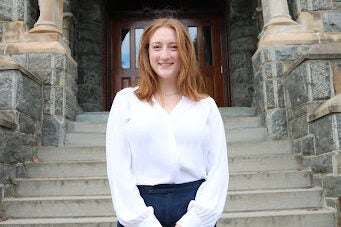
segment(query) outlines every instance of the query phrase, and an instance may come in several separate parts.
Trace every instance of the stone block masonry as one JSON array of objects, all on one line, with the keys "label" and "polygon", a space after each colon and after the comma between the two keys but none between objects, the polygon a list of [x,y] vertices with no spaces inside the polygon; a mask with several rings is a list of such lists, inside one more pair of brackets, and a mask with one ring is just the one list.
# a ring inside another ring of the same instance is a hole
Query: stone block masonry
[{"label": "stone block masonry", "polygon": [[81,111],[78,105],[77,98],[78,89],[77,84],[77,64],[68,54],[50,53],[23,53],[21,54],[13,54],[12,56],[16,61],[25,66],[31,71],[43,78],[43,95],[44,105],[43,112],[44,116],[43,125],[43,134],[42,143],[45,145],[63,145],[64,141],[65,127],[66,119],[73,120],[76,114]]},{"label": "stone block masonry", "polygon": [[0,3],[0,21],[23,21],[27,23],[28,28],[32,28],[34,23],[35,23],[38,18],[38,1],[18,0],[2,0]]},{"label": "stone block masonry", "polygon": [[291,11],[297,21],[297,25],[270,27],[264,30],[259,43],[259,47],[253,58],[255,97],[255,106],[258,114],[262,116],[270,138],[275,140],[279,138],[293,139],[293,150],[295,154],[302,157],[305,167],[312,169],[314,174],[315,184],[322,186],[325,190],[328,205],[337,209],[340,216],[340,192],[335,188],[340,188],[339,156],[341,140],[339,135],[341,106],[339,97],[335,102],[331,102],[340,92],[340,61],[341,57],[340,34],[340,23],[341,13],[338,7],[340,1],[298,0],[288,1]]},{"label": "stone block masonry", "polygon": [[79,104],[84,111],[92,111],[94,112],[103,110],[103,47],[104,49],[103,40],[104,29],[103,4],[103,0],[97,1],[86,0],[84,1],[79,1],[77,10],[78,12],[78,21],[76,25],[77,34],[76,35],[77,42],[75,44],[76,49],[75,53],[78,64],[79,77],[78,84],[79,89],[78,96]]},{"label": "stone block masonry", "polygon": [[12,58],[7,57],[7,61],[0,61],[4,66],[1,71],[2,75],[0,81],[0,119],[5,118],[0,121],[1,146],[0,151],[1,168],[0,181],[3,196],[10,196],[13,192],[12,185],[16,183],[16,178],[25,176],[25,163],[31,161],[35,154],[36,147],[43,145],[54,145],[58,146],[63,145],[64,141],[66,124],[67,119],[73,120],[76,114],[81,111],[78,105],[76,95],[78,91],[77,86],[77,64],[70,55],[68,49],[65,49],[63,41],[57,36],[53,34],[44,34],[39,37],[34,34],[26,38],[26,43],[19,40],[8,39],[9,43],[0,43],[0,49],[4,50]]},{"label": "stone block masonry", "polygon": [[324,31],[327,32],[341,32],[341,11],[332,11],[330,12],[328,11],[323,13],[323,23]]},{"label": "stone block masonry", "polygon": [[[270,138],[275,140],[288,138],[288,130],[285,101],[285,82],[284,73],[292,62],[297,59],[309,49],[309,47],[305,45],[282,45],[278,46],[259,48],[253,57],[254,85],[255,91],[254,106],[256,107],[257,114],[263,116],[266,127],[267,127]],[[295,92],[301,92],[302,88],[298,88]]]},{"label": "stone block masonry", "polygon": [[329,61],[323,60],[314,60],[310,61],[306,61],[295,69],[287,76],[286,81],[287,93],[286,91],[287,100],[287,104],[289,109],[295,109],[301,105],[308,102],[313,101],[322,100],[326,100],[330,98],[333,92],[333,87],[331,77],[331,65]]},{"label": "stone block masonry", "polygon": [[341,193],[339,189],[341,184],[341,177],[339,169],[340,163],[341,122],[340,103],[339,99],[340,95],[338,87],[340,71],[338,67],[341,57],[341,44],[318,44],[313,46],[305,54],[295,61],[295,63],[284,73],[285,83],[285,101],[287,113],[289,138],[293,139],[294,152],[298,155],[302,156],[305,167],[311,168],[314,174],[314,183],[324,188],[327,202],[327,205],[336,208],[340,212],[339,200]]},{"label": "stone block masonry", "polygon": [[34,156],[35,148],[40,145],[41,133],[41,127],[43,104],[42,80],[38,75],[34,74],[15,62],[14,60],[7,56],[0,56],[0,134],[0,182],[1,196],[6,196],[11,194],[13,189],[10,185],[15,183],[17,177],[23,177],[25,172],[25,163],[31,161]]},{"label": "stone block masonry", "polygon": [[303,12],[308,12],[317,11],[328,10],[337,9],[338,1],[339,0],[322,0],[324,1],[318,0],[288,0],[289,8],[292,15],[295,19]]},{"label": "stone block masonry", "polygon": [[232,0],[230,4],[231,8],[231,12],[229,24],[230,24],[229,40],[230,72],[230,77],[232,97],[232,106],[239,106],[248,107],[252,106],[254,91],[253,82],[252,54],[256,51],[257,45],[257,40],[258,28],[255,20],[252,19],[254,11],[251,7],[245,7],[245,5],[250,4],[249,1]]}]

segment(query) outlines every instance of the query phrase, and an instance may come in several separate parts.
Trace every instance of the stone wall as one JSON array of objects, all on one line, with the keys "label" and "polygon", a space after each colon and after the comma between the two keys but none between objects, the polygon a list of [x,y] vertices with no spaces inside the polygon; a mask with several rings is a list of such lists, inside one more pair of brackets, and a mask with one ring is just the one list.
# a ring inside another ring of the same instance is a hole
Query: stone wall
[{"label": "stone wall", "polygon": [[[77,84],[77,64],[71,55],[67,40],[58,33],[54,32],[46,33],[29,33],[28,30],[31,26],[27,24],[33,24],[33,16],[15,17],[10,17],[10,15],[17,14],[12,12],[23,11],[23,15],[30,15],[38,10],[37,1],[6,1],[5,4],[1,3],[0,14],[2,18],[9,20],[0,22],[1,36],[0,48],[1,52],[12,57],[20,66],[26,68],[35,75],[38,75],[43,81],[44,118],[42,120],[43,124],[42,128],[43,132],[42,143],[45,145],[63,145],[65,133],[65,123],[66,119],[73,120],[76,113],[81,111],[78,105],[77,98],[78,89]],[[12,6],[12,2],[18,3]],[[8,15],[7,11],[11,12]]]},{"label": "stone wall", "polygon": [[[314,178],[317,184],[323,186],[327,200],[328,205],[337,209],[339,216],[339,225],[341,225],[341,175],[340,168],[341,164],[340,159],[341,129],[341,112],[331,113],[308,123],[304,111],[299,110],[305,119],[296,118],[302,128],[301,133],[306,132],[305,136],[298,138],[296,134],[294,143],[295,151],[303,155],[305,161],[305,165],[311,167],[314,173]],[[311,81],[307,81],[310,102],[306,109],[308,115],[314,113],[315,107],[321,103],[316,100],[323,100],[334,99],[335,95],[340,93],[339,87],[341,71],[341,62],[340,55],[337,59],[327,60],[314,60],[308,61],[302,64],[305,70],[300,70],[303,75],[310,71]],[[322,41],[324,34],[333,37],[330,43],[340,43],[341,21],[341,1],[337,0],[330,0],[328,1],[312,1],[312,4],[307,5],[301,3],[301,10],[311,12],[317,25],[322,35]],[[328,47],[332,50],[340,54],[341,50],[340,46],[338,47]],[[327,40],[321,42],[326,44]],[[321,55],[321,51],[317,51]]]},{"label": "stone wall", "polygon": [[[328,46],[324,45],[313,45],[309,51],[297,61],[296,65],[286,73],[285,80],[285,84],[286,102],[288,114],[288,126],[290,138],[293,138],[293,146],[295,154],[302,156],[306,167],[311,168],[314,174],[314,183],[324,188],[327,202],[327,205],[336,208],[340,214],[341,184],[340,160],[341,124],[341,117],[340,108],[334,112],[335,106],[341,105],[340,100],[335,104],[328,105],[331,101],[341,96],[336,96],[337,90],[334,81],[340,81],[341,69],[341,44]],[[326,112],[326,110],[332,110],[332,112]],[[324,111],[323,115],[319,114]],[[329,52],[325,50],[329,48]]]},{"label": "stone wall", "polygon": [[252,18],[256,10],[256,1],[244,0],[243,1],[235,0],[230,3],[231,10],[230,21],[229,47],[230,67],[230,77],[232,93],[232,106],[251,106],[253,101],[254,92],[253,81],[252,56],[255,52],[257,48],[257,36],[259,32],[258,30],[257,21]]},{"label": "stone wall", "polygon": [[[38,16],[39,9],[38,4],[38,0],[15,0],[17,1],[11,0],[2,0],[0,3],[0,21],[24,21],[26,24],[28,28],[32,28],[34,24],[37,20],[39,15]],[[1,35],[1,28],[0,30],[0,37]]]},{"label": "stone wall", "polygon": [[259,48],[253,57],[254,75],[255,99],[254,106],[258,115],[261,115],[268,130],[269,137],[274,140],[283,139],[288,138],[287,122],[284,89],[285,79],[283,75],[289,64],[296,59],[297,59],[306,52],[309,46],[301,45],[281,45],[277,46],[274,46]]},{"label": "stone wall", "polygon": [[76,16],[77,14],[78,0],[63,0],[63,9],[64,13],[63,22],[63,33],[64,37],[68,42],[72,57],[75,58],[75,54],[76,34],[76,26],[77,20]]},{"label": "stone wall", "polygon": [[29,30],[37,20],[38,4],[36,0],[29,1],[23,0],[9,1],[5,0],[0,3],[0,108],[0,187],[2,191],[1,196],[10,195],[16,178],[25,176],[25,163],[33,160],[36,148],[42,145],[54,145],[59,146],[64,145],[66,121],[74,119],[77,112],[81,111],[77,102],[77,64],[72,57],[67,40],[57,32],[29,33]]},{"label": "stone wall", "polygon": [[103,69],[104,63],[103,59],[104,41],[104,1],[102,0],[98,1],[87,0],[83,1],[78,1],[77,12],[76,18],[77,18],[76,30],[75,57],[78,64],[78,73],[79,71],[78,84],[79,89],[78,96],[78,100],[80,105],[84,111],[103,111]]},{"label": "stone wall", "polygon": [[336,98],[341,91],[340,87],[341,63],[341,7],[340,0],[288,0],[290,12],[297,23],[283,24],[277,24],[265,28],[260,36],[259,47],[253,58],[255,82],[255,106],[258,114],[262,116],[270,138],[275,139],[292,139],[295,154],[303,157],[305,167],[311,168],[314,174],[315,184],[323,187],[328,205],[337,209],[340,217],[341,181],[340,167],[341,121],[341,100],[335,105],[329,104]]},{"label": "stone wall", "polygon": [[0,200],[5,196],[12,194],[11,184],[15,184],[15,178],[25,176],[25,162],[32,161],[37,146],[40,145],[42,112],[43,104],[42,93],[42,80],[38,75],[34,74],[23,67],[7,56],[0,55],[0,144],[0,187],[2,192]]},{"label": "stone wall", "polygon": [[43,95],[44,104],[43,113],[44,113],[42,133],[42,145],[63,145],[66,125],[66,119],[73,120],[77,112],[80,112],[77,101],[76,95],[78,91],[77,84],[77,64],[69,55],[56,53],[22,53],[20,54],[12,54],[11,56],[22,65],[26,67],[32,72],[43,78]]},{"label": "stone wall", "polygon": [[341,8],[341,4],[340,0],[288,0],[288,2],[291,14],[295,20],[301,13],[302,12],[310,12],[317,11],[332,10],[330,9],[336,10],[340,10]]},{"label": "stone wall", "polygon": [[21,1],[5,0],[0,2],[0,42],[3,42],[4,38],[4,34],[9,26],[20,26],[18,23],[16,24],[10,22],[21,21],[23,28],[17,28],[17,30],[21,29],[26,30],[33,27],[33,25],[38,18],[38,0],[28,1],[21,0]]},{"label": "stone wall", "polygon": [[341,15],[340,17],[341,9],[341,0],[327,0],[323,1],[319,0],[288,0],[291,12],[294,18],[298,18],[299,14],[300,16],[302,12],[308,12],[313,13],[314,17],[321,22],[320,26],[322,26],[324,32],[341,32]]}]

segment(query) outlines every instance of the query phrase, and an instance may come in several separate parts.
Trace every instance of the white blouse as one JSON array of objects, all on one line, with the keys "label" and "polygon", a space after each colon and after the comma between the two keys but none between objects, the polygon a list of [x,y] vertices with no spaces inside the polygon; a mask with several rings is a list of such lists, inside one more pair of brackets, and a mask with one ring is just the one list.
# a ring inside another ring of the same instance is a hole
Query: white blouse
[{"label": "white blouse", "polygon": [[153,105],[145,101],[140,101],[134,93],[135,88],[126,88],[117,93],[110,112],[107,125],[106,140],[107,172],[116,216],[123,226],[146,227],[162,226],[154,215],[152,207],[147,207],[139,193],[137,185],[177,184],[205,179],[204,183],[200,186],[194,200],[190,202],[187,212],[177,223],[183,227],[214,226],[222,213],[225,203],[228,185],[228,168],[226,142],[224,128],[220,113],[213,99],[209,97],[195,102],[184,96],[171,113],[167,113],[153,97]]}]

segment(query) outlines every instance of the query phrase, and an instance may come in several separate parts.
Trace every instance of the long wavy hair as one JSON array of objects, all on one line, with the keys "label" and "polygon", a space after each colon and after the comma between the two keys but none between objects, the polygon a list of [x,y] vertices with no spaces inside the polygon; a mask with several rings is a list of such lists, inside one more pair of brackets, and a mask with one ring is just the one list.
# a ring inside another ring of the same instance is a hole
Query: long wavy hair
[{"label": "long wavy hair", "polygon": [[180,71],[177,78],[177,85],[179,92],[194,101],[198,101],[208,96],[205,92],[204,81],[198,67],[194,46],[190,36],[186,28],[179,20],[166,18],[168,19],[156,19],[146,28],[141,38],[138,58],[139,68],[139,74],[140,78],[139,82],[139,86],[135,91],[136,96],[141,100],[146,100],[150,103],[152,103],[152,96],[157,92],[158,86],[157,74],[153,70],[150,64],[149,55],[149,45],[151,36],[155,33],[156,30],[162,27],[167,27],[172,29],[175,31],[177,40],[177,49],[179,53],[180,61]]}]

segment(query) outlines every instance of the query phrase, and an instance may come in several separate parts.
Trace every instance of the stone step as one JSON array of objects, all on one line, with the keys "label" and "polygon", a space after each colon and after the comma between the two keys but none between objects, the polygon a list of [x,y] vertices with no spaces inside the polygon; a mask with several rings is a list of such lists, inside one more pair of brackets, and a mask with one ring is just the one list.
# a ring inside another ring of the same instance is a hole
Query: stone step
[{"label": "stone step", "polygon": [[[79,195],[108,195],[110,194],[107,177],[82,177],[80,178],[42,178],[18,179],[18,184],[15,188],[15,197],[53,196]],[[257,172],[241,173],[234,173],[230,174],[229,191],[242,190],[278,189],[283,188],[303,188],[312,187],[311,171],[303,170],[305,171],[293,171],[271,172],[265,172],[261,173]]]},{"label": "stone step", "polygon": [[100,227],[116,227],[117,223],[116,218],[111,216],[107,217],[98,216],[96,217],[87,217],[53,218],[54,217],[48,218],[38,218],[10,219],[4,222],[0,222],[0,226],[17,227],[23,226],[28,227],[57,227],[55,226],[62,227],[95,227],[93,226]]},{"label": "stone step", "polygon": [[60,161],[102,161],[106,159],[105,152],[105,147],[103,146],[95,147],[97,146],[83,147],[54,147],[50,146],[52,147],[41,147],[38,149],[37,156],[39,160],[43,162]]},{"label": "stone step", "polygon": [[[28,218],[67,217],[81,217],[104,216],[110,216],[114,213],[110,196],[102,195],[104,196],[65,196],[33,197],[28,197],[6,198],[2,201],[2,205],[6,212],[5,216],[9,218]],[[265,190],[253,191],[233,191],[229,192],[225,207],[225,212],[254,211],[267,210],[300,209],[318,208],[323,207],[323,198],[321,188],[302,189]]]},{"label": "stone step", "polygon": [[251,117],[255,116],[256,112],[254,108],[246,107],[221,107],[223,108],[219,108],[219,110],[221,114],[222,118],[226,118],[241,117]]},{"label": "stone step", "polygon": [[26,166],[26,176],[29,178],[44,178],[49,177],[47,178],[64,177],[102,177],[106,176],[106,162],[102,160],[103,161],[70,161],[50,162],[28,163]]},{"label": "stone step", "polygon": [[104,133],[106,132],[106,128],[107,122],[75,122],[69,121],[67,124],[67,132],[79,132],[100,133]]},{"label": "stone step", "polygon": [[[27,177],[32,178],[57,177],[91,177],[106,176],[106,161],[67,161],[49,162],[27,163],[26,170]],[[260,172],[267,171],[293,170],[302,169],[302,160],[294,157],[291,155],[270,155],[266,156],[245,156],[229,157],[229,169],[230,173],[243,172],[251,172],[256,171]]]},{"label": "stone step", "polygon": [[[80,177],[76,178],[38,178],[22,179],[18,179],[18,184],[15,188],[15,197],[23,197],[56,196],[68,196],[72,195],[75,196],[98,195],[110,195],[110,192],[107,177]],[[83,190],[78,190],[81,188]]]},{"label": "stone step", "polygon": [[[105,133],[106,131],[106,126],[107,122],[105,121],[98,121],[100,122],[92,121],[85,121],[75,122],[69,121],[67,124],[67,132],[72,133],[78,132],[89,133]],[[261,121],[260,117],[237,117],[233,118],[224,118],[223,120],[226,132],[230,129],[239,128],[252,128],[261,127]]]},{"label": "stone step", "polygon": [[34,218],[65,217],[82,217],[105,216],[112,216],[114,213],[111,198],[108,194],[103,196],[67,196],[33,197],[29,197],[7,198],[2,201],[2,204],[6,211],[5,217],[9,218]]},{"label": "stone step", "polygon": [[[94,161],[105,160],[105,146],[91,146],[89,147],[39,147],[37,155],[40,161],[57,161],[90,160]],[[238,156],[268,155],[275,155],[292,154],[292,145],[290,141],[284,140],[279,141],[259,141],[251,142],[229,143],[227,144],[228,152],[229,157]]]},{"label": "stone step", "polygon": [[[312,187],[311,171],[302,170],[302,160],[292,156],[292,146],[290,141],[266,141],[266,130],[261,127],[261,121],[259,117],[255,117],[255,111],[251,108],[222,108],[221,111],[227,133],[230,177],[229,193],[224,213],[217,226],[255,227],[274,226],[323,226],[327,226],[335,220],[334,210],[323,209],[324,199],[322,191],[319,187]],[[105,130],[108,112],[84,113],[77,116],[77,122],[68,122],[67,147],[43,147],[38,150],[39,163],[31,163],[27,164],[28,179],[19,179],[15,191],[17,198],[7,198],[2,201],[2,207],[7,210],[5,216],[19,218],[0,223],[0,225],[17,226],[23,225],[30,226],[116,226],[106,175],[105,150]]]},{"label": "stone step", "polygon": [[292,155],[266,155],[264,156],[241,156],[229,157],[228,162],[229,160],[229,170],[231,173],[242,172],[251,172],[255,171],[259,172],[268,171],[295,170],[299,170],[302,169],[303,163],[302,159],[295,157]]},{"label": "stone step", "polygon": [[226,131],[226,141],[229,143],[248,142],[258,141],[262,141],[266,139],[267,135],[267,130],[264,128],[240,128],[236,129],[230,129]]},{"label": "stone step", "polygon": [[[68,132],[105,132],[107,121],[68,121],[67,126]],[[253,116],[251,117],[225,117],[224,116],[223,121],[227,129],[232,128],[239,128],[256,127],[260,127],[261,125],[261,118],[257,116]]]},{"label": "stone step", "polygon": [[76,115],[76,121],[79,122],[106,122],[108,118],[109,114],[109,112],[83,112],[83,113]]},{"label": "stone step", "polygon": [[[65,145],[73,147],[78,146],[105,146],[105,133],[82,132],[77,132],[75,133],[66,133],[66,140]],[[253,141],[261,141],[266,139],[266,128],[240,128],[238,129],[229,129],[226,133],[226,138],[227,142],[234,143],[238,142]]]},{"label": "stone step", "polygon": [[[219,108],[222,118],[244,117],[251,117],[255,116],[256,113],[254,108],[246,107],[222,107],[224,108]],[[76,121],[79,122],[103,122],[107,121],[109,114],[109,112],[83,112],[83,113],[76,115]]]},{"label": "stone step", "polygon": [[229,191],[244,190],[259,190],[265,189],[298,188],[308,188],[313,186],[312,177],[311,171],[307,170],[298,171],[294,170],[289,170],[285,171],[277,171],[257,172],[235,173],[231,173],[229,176]]},{"label": "stone step", "polygon": [[242,156],[263,155],[275,155],[292,154],[292,145],[291,141],[287,140],[269,141],[264,140],[266,141],[257,141],[245,142],[229,143],[227,144],[228,156]]},{"label": "stone step", "polygon": [[222,227],[335,227],[335,210],[328,208],[321,208],[319,209],[301,209],[279,210],[255,212],[239,212],[223,213],[219,220],[218,225]]},{"label": "stone step", "polygon": [[261,127],[261,121],[260,117],[237,117],[233,118],[223,118],[224,126],[225,126],[225,130],[227,133],[229,129],[238,128],[252,128]]},{"label": "stone step", "polygon": [[274,210],[310,208],[316,208],[323,207],[324,203],[323,190],[318,187],[315,187],[307,189],[286,189],[264,190],[256,190],[234,191],[230,191],[228,194],[228,198],[225,205],[224,211],[233,212],[238,212],[266,210]]},{"label": "stone step", "polygon": [[[304,227],[323,227],[321,226],[331,227],[335,225],[335,209],[322,208],[320,209],[309,210],[303,209],[295,209],[287,210],[252,212],[224,212],[218,222],[218,226],[221,227],[264,227],[269,226],[273,227],[277,226]],[[66,218],[47,218],[25,219],[11,219],[4,222],[0,222],[0,225],[9,226],[43,227],[52,226],[71,226],[94,227],[92,226],[101,227],[116,227],[116,218],[111,216],[107,217],[100,217]]]},{"label": "stone step", "polygon": [[73,147],[86,146],[90,147],[95,146],[105,146],[105,133],[94,133],[90,132],[88,133],[67,133],[66,136],[65,146]]}]

